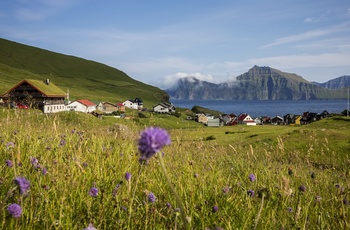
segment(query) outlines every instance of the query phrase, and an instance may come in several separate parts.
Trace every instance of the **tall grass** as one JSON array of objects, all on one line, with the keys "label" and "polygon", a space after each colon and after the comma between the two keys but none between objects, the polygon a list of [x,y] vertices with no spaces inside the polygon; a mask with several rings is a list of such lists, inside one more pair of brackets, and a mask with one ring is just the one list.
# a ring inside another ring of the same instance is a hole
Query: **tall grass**
[{"label": "tall grass", "polygon": [[[243,126],[212,128],[186,124],[186,128],[180,128],[181,119],[164,125],[171,135],[172,144],[164,148],[164,164],[173,186],[184,204],[185,213],[190,218],[190,229],[214,229],[218,227],[228,229],[345,229],[350,227],[349,214],[350,183],[349,132],[350,123],[348,119],[337,120],[329,119],[313,125],[298,127],[249,127]],[[2,161],[0,171],[0,229],[83,229],[91,224],[97,229],[182,229],[184,224],[178,209],[176,198],[170,190],[162,170],[159,155],[149,161],[149,164],[141,166],[138,161],[137,143],[139,132],[148,125],[147,121],[99,119],[83,114],[68,113],[45,115],[35,111],[0,110],[0,153]],[[13,180],[20,176],[30,180],[31,186],[26,197],[20,194]],[[20,204],[23,212],[20,218],[13,218],[6,209],[12,203]],[[93,186],[99,190],[97,196],[92,196],[88,193]],[[148,196],[151,191],[156,197],[155,203],[149,202]],[[154,118],[149,120],[154,125],[162,125]],[[124,178],[127,171],[132,175],[129,181]],[[6,165],[6,159],[13,162],[12,168]],[[32,163],[33,157],[39,161],[39,166]],[[254,174],[256,180],[250,180],[250,174]],[[206,140],[209,135],[215,138]]]}]

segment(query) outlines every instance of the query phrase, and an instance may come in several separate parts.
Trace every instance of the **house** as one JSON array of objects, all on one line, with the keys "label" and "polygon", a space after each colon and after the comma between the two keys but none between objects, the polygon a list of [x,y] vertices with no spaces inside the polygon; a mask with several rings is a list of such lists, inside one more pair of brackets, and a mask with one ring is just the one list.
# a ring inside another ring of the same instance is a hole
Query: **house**
[{"label": "house", "polygon": [[300,123],[303,124],[307,124],[311,123],[320,119],[320,115],[317,113],[306,111],[308,112],[304,112],[301,118]]},{"label": "house", "polygon": [[127,100],[123,102],[123,105],[128,108],[142,110],[143,108],[143,101],[139,98],[135,98],[134,100],[130,99]]},{"label": "house", "polygon": [[200,123],[207,124],[208,118],[204,113],[200,113],[202,114],[197,114],[195,120]]},{"label": "house", "polygon": [[110,114],[119,110],[119,107],[117,105],[107,102],[99,102],[99,103],[96,108],[104,113],[109,114]]},{"label": "house", "polygon": [[114,105],[117,106],[118,110],[118,111],[123,112],[125,112],[125,105],[124,107],[123,103],[119,102]]},{"label": "house", "polygon": [[90,113],[96,110],[96,104],[88,100],[77,100],[68,104],[67,109],[67,110],[72,111],[82,112],[86,113]]},{"label": "house", "polygon": [[220,125],[220,119],[218,118],[209,118],[207,121],[207,126],[212,127],[219,127]]},{"label": "house", "polygon": [[175,107],[172,103],[164,102],[162,103],[160,103],[153,108],[153,111],[159,113],[172,113],[176,111]]},{"label": "house", "polygon": [[220,117],[223,124],[224,125],[228,126],[231,125],[236,125],[237,123],[237,116],[233,113],[229,114],[222,114]]},{"label": "house", "polygon": [[237,119],[238,123],[239,124],[252,125],[256,125],[255,120],[249,115],[245,113],[241,113],[238,117]]},{"label": "house", "polygon": [[67,94],[47,79],[43,81],[42,80],[24,79],[3,94],[0,95],[4,104],[9,104],[13,103],[17,104],[19,103],[24,104],[30,107],[39,109],[46,113],[54,113],[64,111],[66,111],[66,106],[65,101]]},{"label": "house", "polygon": [[278,125],[284,124],[284,122],[283,118],[277,115],[275,117],[271,118],[271,124]]}]

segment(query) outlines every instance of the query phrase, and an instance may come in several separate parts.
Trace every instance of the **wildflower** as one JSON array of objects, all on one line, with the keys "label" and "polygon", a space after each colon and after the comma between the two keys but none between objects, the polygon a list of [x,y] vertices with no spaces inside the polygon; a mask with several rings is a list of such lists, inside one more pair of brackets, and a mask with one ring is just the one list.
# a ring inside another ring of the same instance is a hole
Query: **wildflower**
[{"label": "wildflower", "polygon": [[83,162],[83,166],[84,168],[88,167],[88,163],[87,162]]},{"label": "wildflower", "polygon": [[90,196],[95,197],[98,195],[98,189],[95,187],[94,187],[90,189],[89,194]]},{"label": "wildflower", "polygon": [[90,223],[88,227],[83,230],[98,230],[92,226],[94,225]]},{"label": "wildflower", "polygon": [[125,179],[128,181],[130,181],[131,177],[132,176],[130,172],[126,172],[125,175]]},{"label": "wildflower", "polygon": [[152,203],[153,203],[156,201],[156,197],[155,196],[151,191],[148,195],[148,201]]},{"label": "wildflower", "polygon": [[196,172],[194,175],[194,178],[198,178],[198,174]]},{"label": "wildflower", "polygon": [[60,142],[59,146],[61,146],[61,147],[66,145],[66,141],[63,139],[61,139]]},{"label": "wildflower", "polygon": [[253,197],[255,193],[254,190],[248,190],[247,193],[248,196]]},{"label": "wildflower", "polygon": [[304,185],[300,185],[302,186],[299,186],[299,191],[301,192],[305,192],[306,191],[306,187]]},{"label": "wildflower", "polygon": [[21,195],[22,194],[26,194],[30,187],[30,182],[26,179],[22,177],[17,177],[14,181],[19,187]]},{"label": "wildflower", "polygon": [[293,213],[293,209],[290,207],[288,207],[287,210],[287,212],[291,213],[292,211]]},{"label": "wildflower", "polygon": [[216,212],[218,212],[219,208],[219,207],[215,205],[215,206],[212,207],[212,211],[215,213]]},{"label": "wildflower", "polygon": [[321,199],[321,196],[318,195],[316,196],[316,200],[317,202],[321,201],[322,197]]},{"label": "wildflower", "polygon": [[43,168],[42,173],[42,175],[46,175],[47,173],[47,169],[45,168]]},{"label": "wildflower", "polygon": [[141,134],[138,144],[138,149],[141,155],[141,159],[146,160],[150,159],[153,155],[159,151],[166,145],[170,145],[171,143],[170,137],[166,130],[165,130],[161,128],[154,127],[150,127],[150,128],[145,129]]},{"label": "wildflower", "polygon": [[14,148],[14,142],[8,142],[6,145],[6,147],[7,149],[12,148]]},{"label": "wildflower", "polygon": [[250,174],[249,176],[249,180],[252,182],[253,182],[257,179],[256,178],[254,174]]},{"label": "wildflower", "polygon": [[223,193],[226,194],[230,191],[230,187],[229,186],[225,186],[222,190]]},{"label": "wildflower", "polygon": [[166,207],[170,209],[172,207],[170,203],[168,201],[166,204]]},{"label": "wildflower", "polygon": [[13,162],[10,160],[6,160],[6,163],[7,167],[11,168],[12,166],[13,168]]},{"label": "wildflower", "polygon": [[14,204],[10,204],[7,208],[7,210],[14,218],[18,218],[20,217],[22,213],[22,209],[21,206],[15,203],[12,203]]},{"label": "wildflower", "polygon": [[32,165],[36,168],[38,168],[39,163],[38,159],[34,157],[30,157],[30,161]]}]

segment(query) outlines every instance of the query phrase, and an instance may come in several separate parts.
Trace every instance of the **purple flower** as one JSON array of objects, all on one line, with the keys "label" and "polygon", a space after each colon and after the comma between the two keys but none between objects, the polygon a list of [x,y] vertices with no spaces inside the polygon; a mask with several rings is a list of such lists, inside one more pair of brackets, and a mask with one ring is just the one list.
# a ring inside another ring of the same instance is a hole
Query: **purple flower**
[{"label": "purple flower", "polygon": [[85,230],[98,230],[92,226],[94,225],[90,223],[89,226],[84,229]]},{"label": "purple flower", "polygon": [[21,194],[25,195],[29,189],[30,187],[30,182],[26,179],[22,177],[18,177],[13,181],[19,186],[20,192]]},{"label": "purple flower", "polygon": [[84,168],[88,167],[88,163],[87,162],[83,162],[83,166]]},{"label": "purple flower", "polygon": [[7,149],[12,148],[14,148],[14,142],[8,142],[6,145],[6,147]]},{"label": "purple flower", "polygon": [[300,186],[299,187],[299,191],[301,192],[305,192],[306,190],[306,186],[302,185]]},{"label": "purple flower", "polygon": [[36,168],[38,168],[39,164],[39,163],[38,159],[34,157],[30,157],[30,161],[32,165]]},{"label": "purple flower", "polygon": [[148,201],[152,203],[153,203],[156,201],[156,197],[155,196],[151,191],[148,195]]},{"label": "purple flower", "polygon": [[17,218],[21,217],[22,213],[22,209],[20,205],[19,207],[19,205],[14,203],[15,204],[11,204],[7,207],[7,211],[14,217],[12,218]]},{"label": "purple flower", "polygon": [[166,204],[166,207],[170,209],[172,207],[170,203],[168,201]]},{"label": "purple flower", "polygon": [[138,149],[141,155],[141,159],[146,160],[150,159],[153,155],[162,149],[165,145],[169,145],[171,144],[171,140],[169,135],[167,131],[161,128],[155,127],[149,127],[142,132],[138,143]]},{"label": "purple flower", "polygon": [[98,195],[98,189],[95,187],[94,187],[90,189],[89,194],[90,196],[95,197]]},{"label": "purple flower", "polygon": [[223,193],[225,194],[229,193],[230,189],[230,187],[229,186],[225,186],[222,190]]},{"label": "purple flower", "polygon": [[128,181],[130,181],[131,177],[132,176],[130,172],[126,172],[125,175],[125,179]]},{"label": "purple flower", "polygon": [[250,174],[249,176],[249,180],[252,182],[253,182],[257,179],[256,178],[254,174]]},{"label": "purple flower", "polygon": [[66,141],[63,139],[61,139],[60,142],[59,146],[61,146],[61,147],[66,145]]},{"label": "purple flower", "polygon": [[42,173],[42,175],[46,175],[47,173],[47,169],[45,168],[43,168]]},{"label": "purple flower", "polygon": [[287,210],[287,212],[291,213],[292,211],[293,213],[293,209],[290,207],[288,207]]},{"label": "purple flower", "polygon": [[13,162],[10,160],[6,160],[6,163],[7,167],[11,168],[12,166],[13,168]]},{"label": "purple flower", "polygon": [[215,205],[215,206],[212,207],[212,210],[214,213],[219,211],[219,207]]},{"label": "purple flower", "polygon": [[247,193],[248,196],[253,197],[255,193],[254,190],[248,190]]},{"label": "purple flower", "polygon": [[7,208],[7,210],[14,218],[18,218],[20,217],[22,213],[22,209],[21,206],[15,203],[12,203],[14,204],[10,204]]}]

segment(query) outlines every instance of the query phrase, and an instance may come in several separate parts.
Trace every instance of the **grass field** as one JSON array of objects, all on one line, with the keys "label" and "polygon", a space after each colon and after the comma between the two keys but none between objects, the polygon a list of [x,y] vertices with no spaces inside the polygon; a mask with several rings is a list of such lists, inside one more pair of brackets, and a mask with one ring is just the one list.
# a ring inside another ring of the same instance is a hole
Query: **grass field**
[{"label": "grass field", "polygon": [[[349,213],[350,185],[350,118],[334,116],[305,126],[255,126],[207,127],[186,119],[185,113],[180,117],[147,113],[144,118],[136,117],[129,119],[116,119],[108,116],[101,120],[89,115],[78,113],[66,113],[47,115],[35,110],[0,110],[0,155],[2,161],[0,171],[0,229],[84,229],[90,225],[97,229],[182,229],[186,220],[190,229],[350,229]],[[172,143],[162,149],[167,175],[161,168],[161,153],[155,156],[146,165],[138,163],[140,156],[137,145],[140,132],[151,126],[161,127],[169,132]],[[14,180],[21,176],[30,182],[30,188],[22,194]],[[169,186],[166,174],[171,181],[184,206],[183,211]],[[18,204],[23,212],[16,219],[8,209],[12,210],[10,204]],[[185,220],[181,216],[181,211],[187,216]]]}]

